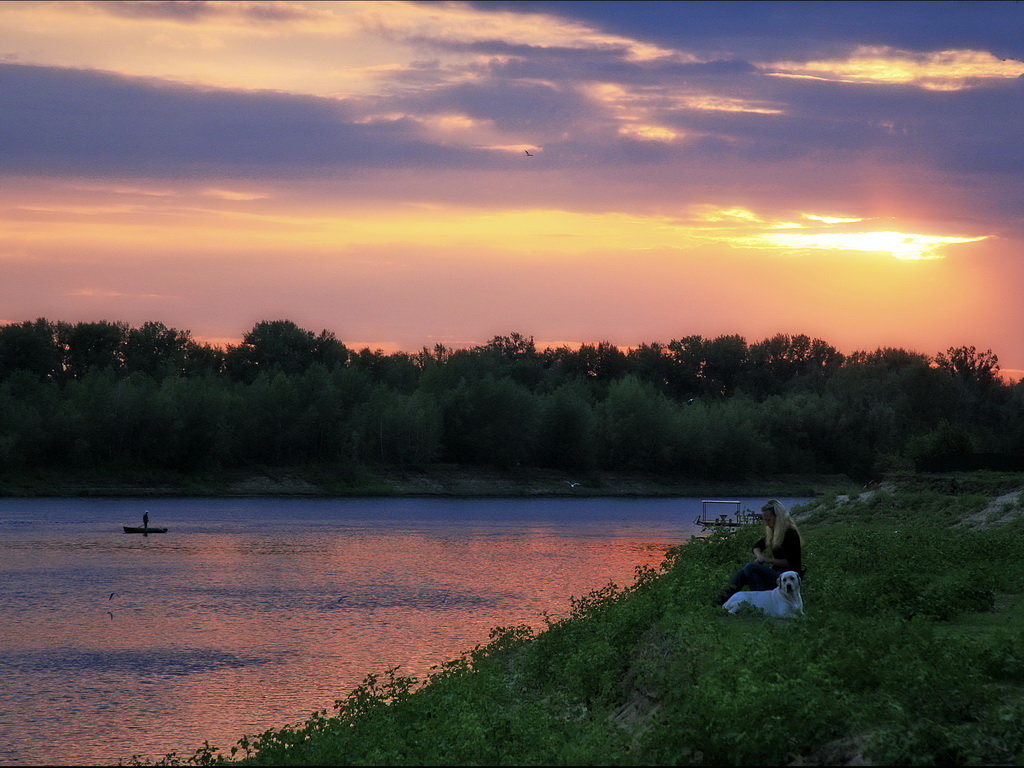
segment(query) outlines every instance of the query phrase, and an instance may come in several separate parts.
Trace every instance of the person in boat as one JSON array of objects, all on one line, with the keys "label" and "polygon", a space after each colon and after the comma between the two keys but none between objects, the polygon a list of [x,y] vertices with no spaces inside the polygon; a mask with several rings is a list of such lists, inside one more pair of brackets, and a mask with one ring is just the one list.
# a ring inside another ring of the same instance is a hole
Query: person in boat
[{"label": "person in boat", "polygon": [[721,605],[731,596],[745,587],[751,590],[770,590],[776,588],[778,577],[785,571],[796,571],[803,579],[805,571],[802,561],[802,538],[796,525],[786,507],[779,500],[772,499],[762,507],[761,514],[764,524],[764,536],[755,543],[752,550],[755,559],[746,564],[733,575],[727,587],[719,596],[717,603]]},{"label": "person in boat", "polygon": [[148,528],[149,518],[148,511],[144,512],[143,519],[143,528]]}]

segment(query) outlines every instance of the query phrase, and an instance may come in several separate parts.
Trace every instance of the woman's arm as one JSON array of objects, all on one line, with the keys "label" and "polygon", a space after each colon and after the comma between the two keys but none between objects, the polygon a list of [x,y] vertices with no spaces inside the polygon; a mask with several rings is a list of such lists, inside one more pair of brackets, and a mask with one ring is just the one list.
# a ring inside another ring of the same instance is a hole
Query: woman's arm
[{"label": "woman's arm", "polygon": [[763,537],[754,545],[753,552],[756,562],[770,566],[786,569],[790,567],[788,559],[784,557],[767,557],[764,553],[767,548],[766,541]]},{"label": "woman's arm", "polygon": [[760,538],[754,545],[752,551],[756,562],[761,563],[765,563],[766,559],[763,552],[767,549],[765,538]]}]

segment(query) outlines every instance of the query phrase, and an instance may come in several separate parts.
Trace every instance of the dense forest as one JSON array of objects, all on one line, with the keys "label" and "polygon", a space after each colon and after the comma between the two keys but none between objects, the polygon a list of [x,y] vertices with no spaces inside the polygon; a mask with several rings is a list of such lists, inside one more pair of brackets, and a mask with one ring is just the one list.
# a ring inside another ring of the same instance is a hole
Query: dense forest
[{"label": "dense forest", "polygon": [[572,470],[638,470],[693,477],[737,477],[783,473],[842,473],[865,480],[889,469],[1021,468],[1024,454],[1024,383],[1004,383],[996,355],[969,347],[950,348],[933,356],[894,347],[843,355],[824,340],[782,333],[752,344],[736,334],[709,338],[693,335],[663,343],[644,343],[624,351],[608,342],[538,350],[532,338],[513,333],[469,349],[425,348],[415,354],[350,349],[331,332],[314,333],[286,320],[259,322],[236,345],[222,349],[198,342],[190,334],[152,321],[136,328],[119,322],[56,322],[41,319],[0,326],[0,465],[7,474],[33,469],[163,469],[190,473],[263,466],[428,466],[440,462],[503,467],[529,466]]}]

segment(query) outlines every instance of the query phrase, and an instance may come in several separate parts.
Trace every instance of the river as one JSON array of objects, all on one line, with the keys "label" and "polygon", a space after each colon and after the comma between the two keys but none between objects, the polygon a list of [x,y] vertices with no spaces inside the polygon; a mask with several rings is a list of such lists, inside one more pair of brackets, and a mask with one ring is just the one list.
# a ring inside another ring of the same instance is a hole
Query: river
[{"label": "river", "polygon": [[[241,736],[305,719],[315,710],[329,708],[369,673],[395,667],[415,677],[487,640],[490,628],[525,623],[542,628],[545,613],[556,618],[568,612],[570,600],[609,583],[630,584],[637,565],[659,565],[666,549],[699,532],[700,499],[393,499],[181,499],[0,499],[0,765],[113,764],[137,754],[153,759],[173,750],[185,755],[204,741],[227,749]],[[150,525],[168,527],[167,534],[125,535],[122,525],[140,525],[147,510]],[[740,499],[744,507],[757,509],[764,499]]]}]

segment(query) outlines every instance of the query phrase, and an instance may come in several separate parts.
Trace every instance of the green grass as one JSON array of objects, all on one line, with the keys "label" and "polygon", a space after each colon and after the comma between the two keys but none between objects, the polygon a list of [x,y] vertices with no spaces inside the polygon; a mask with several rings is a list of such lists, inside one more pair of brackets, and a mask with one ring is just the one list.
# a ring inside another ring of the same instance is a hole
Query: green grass
[{"label": "green grass", "polygon": [[1024,541],[1024,523],[964,531],[953,524],[983,508],[989,499],[980,494],[949,495],[926,489],[842,502],[832,497],[806,510],[803,528],[808,575],[803,590],[808,615],[791,621],[725,615],[711,602],[733,570],[747,558],[757,527],[692,541],[671,552],[661,572],[639,571],[637,583],[624,590],[608,587],[573,602],[571,614],[535,636],[526,626],[496,629],[490,643],[446,664],[424,685],[391,672],[371,677],[334,708],[303,723],[244,739],[228,754],[205,746],[189,757],[167,756],[162,762],[214,763],[234,758],[258,764],[405,765],[766,764],[868,761],[887,764],[1020,764],[1024,754],[1024,574],[1016,563]]}]

